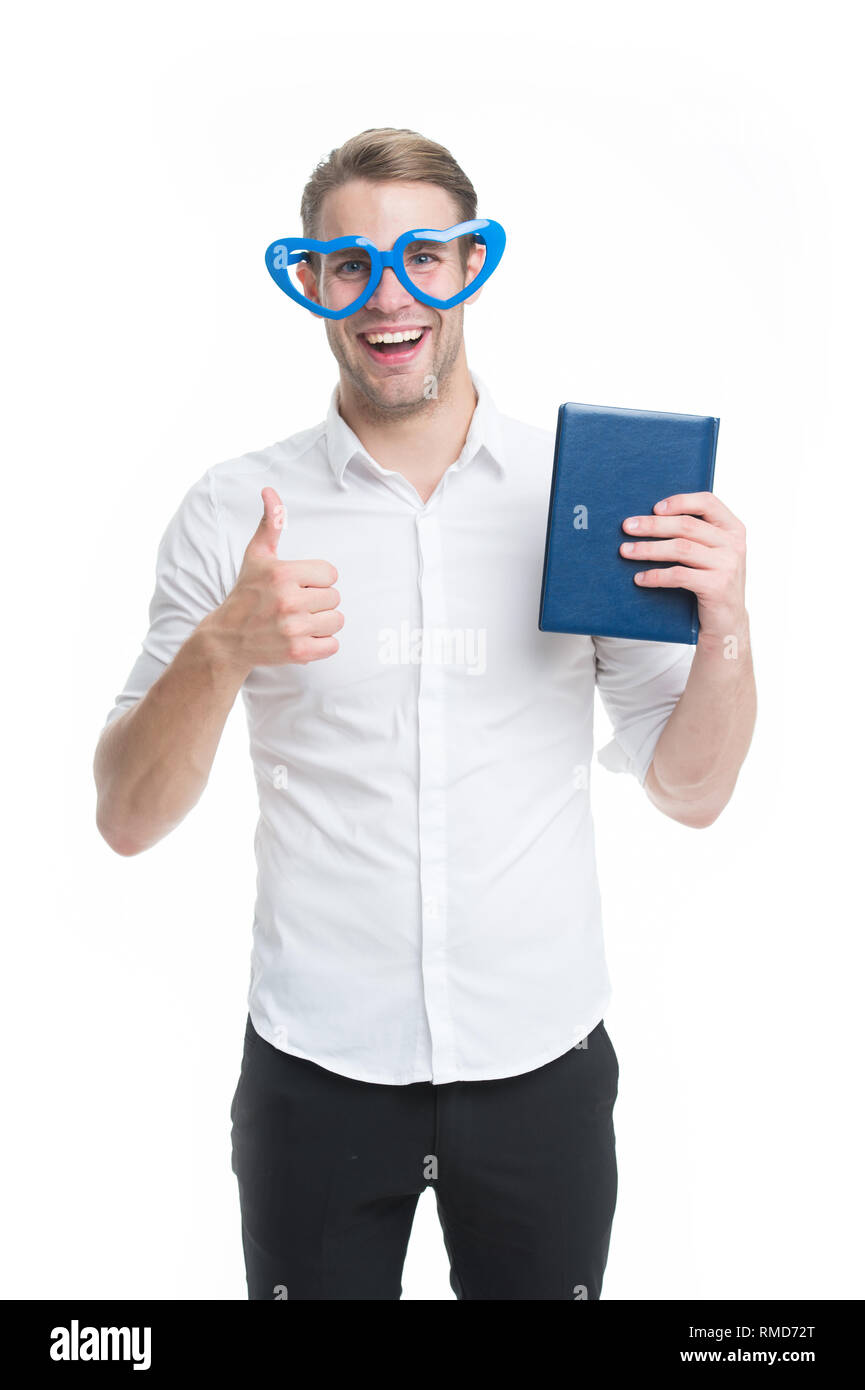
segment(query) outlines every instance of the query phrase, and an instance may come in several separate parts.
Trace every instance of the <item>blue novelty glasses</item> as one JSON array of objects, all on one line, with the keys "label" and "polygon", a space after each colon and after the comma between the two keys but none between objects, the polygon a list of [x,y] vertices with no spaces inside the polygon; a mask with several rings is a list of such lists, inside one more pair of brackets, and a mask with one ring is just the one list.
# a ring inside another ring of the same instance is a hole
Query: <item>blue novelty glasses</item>
[{"label": "blue novelty glasses", "polygon": [[[498,222],[477,218],[446,229],[413,229],[401,234],[390,251],[382,251],[363,236],[347,236],[326,241],[294,237],[273,242],[265,253],[266,267],[277,286],[295,301],[317,315],[333,319],[346,318],[364,306],[376,290],[385,267],[389,267],[412,296],[424,304],[443,310],[450,309],[475,293],[499,265],[505,246],[505,232]],[[306,261],[316,274],[319,300],[310,299],[290,278],[291,267]]]}]

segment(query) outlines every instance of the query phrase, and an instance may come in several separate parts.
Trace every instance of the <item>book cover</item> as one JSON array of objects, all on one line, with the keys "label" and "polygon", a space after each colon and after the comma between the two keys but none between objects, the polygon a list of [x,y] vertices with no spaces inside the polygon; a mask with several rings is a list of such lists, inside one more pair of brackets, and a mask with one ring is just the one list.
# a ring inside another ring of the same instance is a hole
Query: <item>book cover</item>
[{"label": "book cover", "polygon": [[620,544],[630,538],[621,523],[631,515],[652,515],[655,503],[676,493],[712,491],[719,424],[718,417],[569,403],[560,405],[556,434],[538,627],[545,631],[696,644],[699,632],[697,596],[685,588],[644,588],[634,582],[634,573],[675,563],[630,559],[619,553]]}]

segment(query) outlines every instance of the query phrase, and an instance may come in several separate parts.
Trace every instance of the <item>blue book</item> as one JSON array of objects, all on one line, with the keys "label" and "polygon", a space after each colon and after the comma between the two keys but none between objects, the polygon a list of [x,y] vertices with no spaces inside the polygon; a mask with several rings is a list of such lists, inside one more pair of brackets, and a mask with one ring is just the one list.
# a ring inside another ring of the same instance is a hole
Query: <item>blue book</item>
[{"label": "blue book", "polygon": [[714,417],[570,403],[559,406],[538,627],[543,631],[696,644],[699,630],[697,596],[684,588],[646,589],[633,581],[636,571],[670,566],[674,562],[627,559],[618,549],[624,540],[648,539],[622,530],[622,522],[631,515],[652,515],[655,503],[676,493],[712,491],[719,419]]}]

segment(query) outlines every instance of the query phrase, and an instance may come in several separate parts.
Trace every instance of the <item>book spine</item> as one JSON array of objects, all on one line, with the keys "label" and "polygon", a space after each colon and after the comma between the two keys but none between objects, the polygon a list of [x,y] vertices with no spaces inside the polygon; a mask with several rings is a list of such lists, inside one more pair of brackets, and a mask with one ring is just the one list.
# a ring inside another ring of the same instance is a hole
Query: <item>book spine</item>
[{"label": "book spine", "polygon": [[709,462],[708,476],[706,488],[707,492],[713,490],[715,466],[720,420],[713,417],[713,434],[711,454]]},{"label": "book spine", "polygon": [[566,405],[562,404],[559,408],[557,419],[557,426],[554,447],[546,534],[538,624],[539,630],[544,631],[544,608],[547,589],[551,534],[553,524],[554,506],[557,478],[557,469],[559,454],[559,447]]}]

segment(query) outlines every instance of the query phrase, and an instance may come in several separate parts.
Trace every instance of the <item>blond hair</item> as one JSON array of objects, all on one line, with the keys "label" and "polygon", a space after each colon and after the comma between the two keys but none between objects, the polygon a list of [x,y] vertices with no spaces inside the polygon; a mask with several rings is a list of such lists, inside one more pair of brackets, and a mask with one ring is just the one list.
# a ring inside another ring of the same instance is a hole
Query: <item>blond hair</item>
[{"label": "blond hair", "polygon": [[[457,206],[459,222],[476,219],[477,199],[473,185],[449,151],[443,146],[409,129],[373,128],[353,136],[316,166],[303,191],[300,208],[303,235],[317,240],[323,199],[327,193],[355,179],[364,179],[372,182],[405,181],[430,183],[448,191]],[[468,238],[460,238],[460,249],[464,265],[471,245]],[[318,255],[310,253],[313,271],[318,276]]]}]

